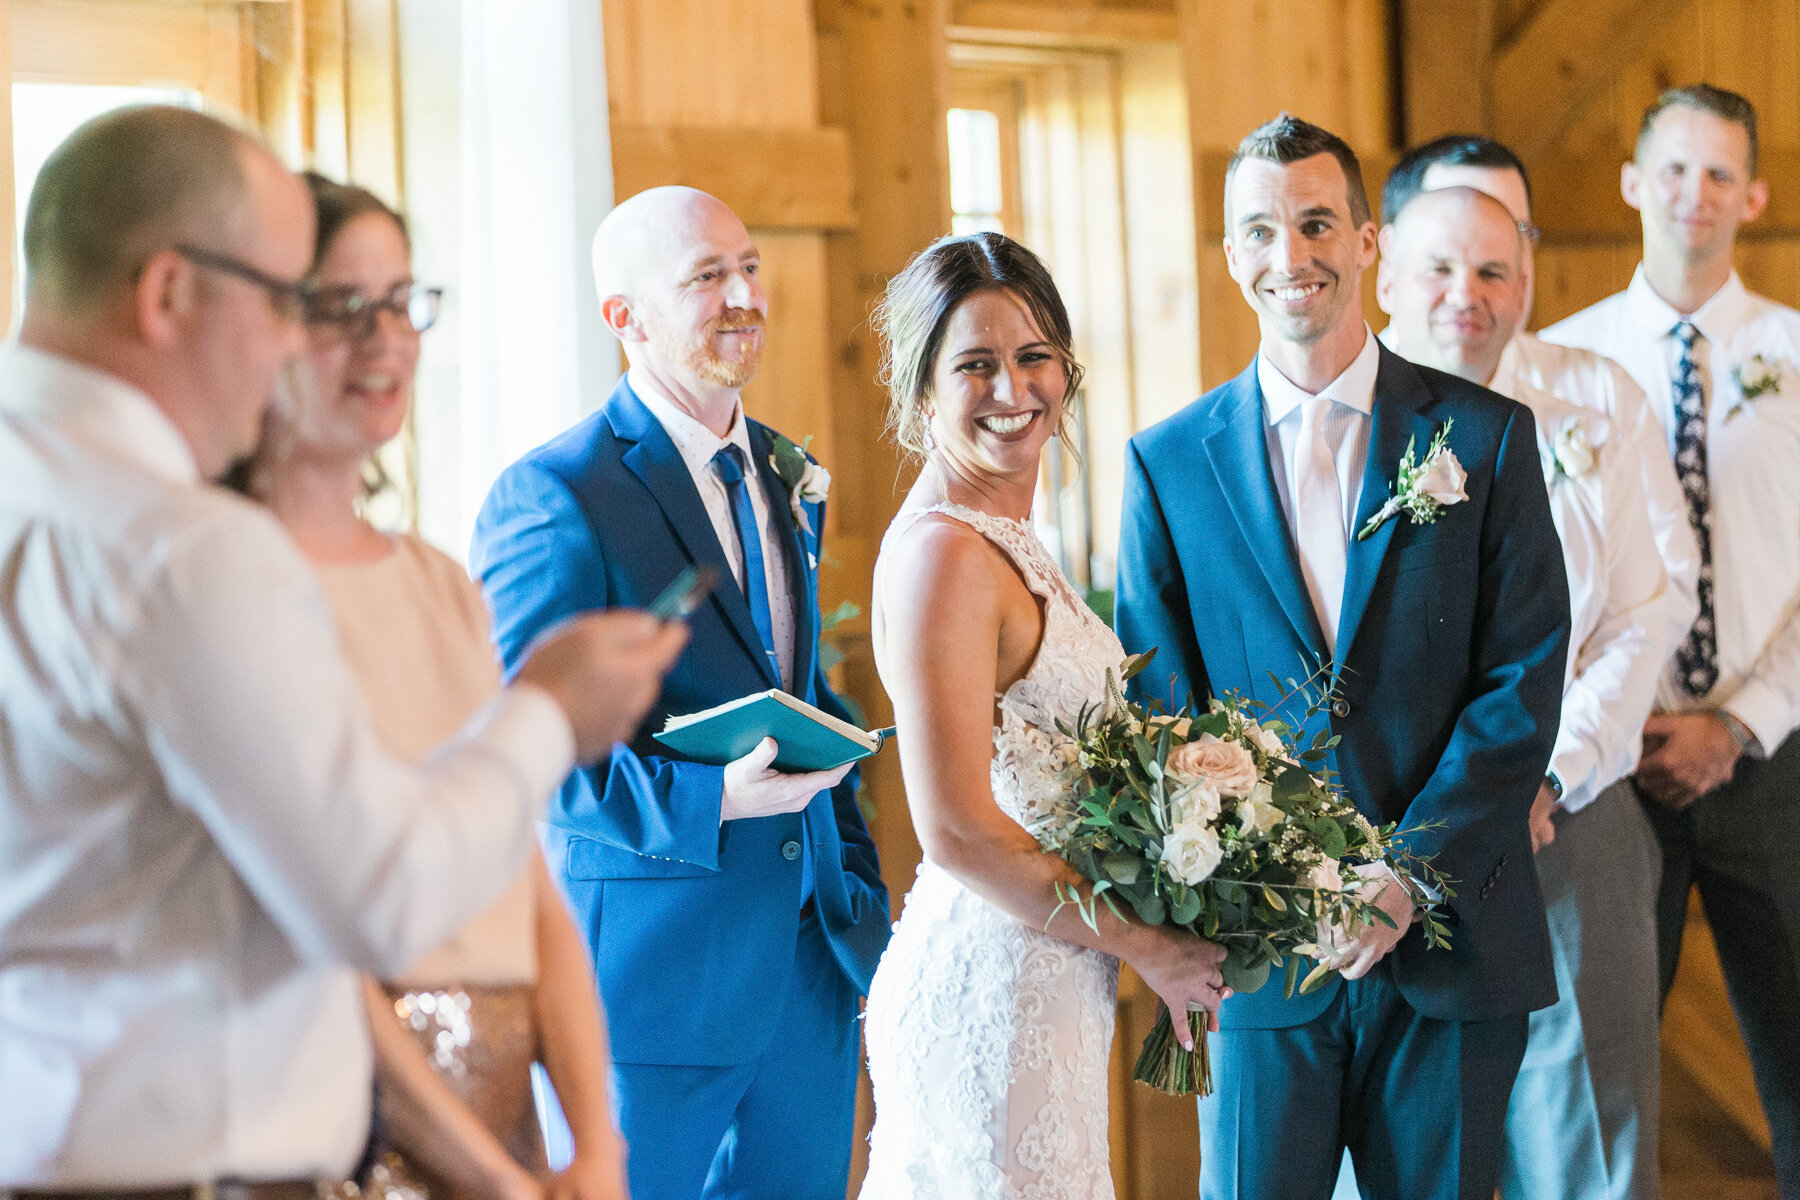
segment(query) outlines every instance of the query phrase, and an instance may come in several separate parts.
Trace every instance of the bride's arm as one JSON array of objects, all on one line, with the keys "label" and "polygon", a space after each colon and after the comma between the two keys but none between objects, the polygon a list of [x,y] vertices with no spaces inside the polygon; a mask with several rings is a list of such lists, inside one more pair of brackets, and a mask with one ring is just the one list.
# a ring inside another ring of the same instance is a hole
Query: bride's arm
[{"label": "bride's arm", "polygon": [[1056,885],[1088,886],[1062,858],[1042,852],[1034,838],[998,808],[989,784],[995,694],[1029,665],[1042,625],[1035,600],[998,551],[972,529],[928,520],[887,545],[880,577],[882,680],[893,703],[908,804],[925,857],[985,900],[1018,920],[1074,943],[1111,953],[1130,963],[1175,1012],[1191,1003],[1215,1012],[1220,1001],[1222,948],[1181,931],[1121,920],[1100,904],[1096,931],[1071,907],[1057,908]]}]

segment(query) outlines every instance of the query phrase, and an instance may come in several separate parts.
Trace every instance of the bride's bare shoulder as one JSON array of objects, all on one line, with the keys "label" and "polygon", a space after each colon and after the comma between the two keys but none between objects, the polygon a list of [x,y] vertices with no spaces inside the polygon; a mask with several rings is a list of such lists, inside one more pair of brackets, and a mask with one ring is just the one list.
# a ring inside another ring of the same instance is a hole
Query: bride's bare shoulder
[{"label": "bride's bare shoulder", "polygon": [[998,591],[1013,575],[1002,551],[977,529],[943,512],[927,512],[913,517],[885,539],[877,565],[876,589],[889,608],[933,608],[943,605],[961,605]]}]

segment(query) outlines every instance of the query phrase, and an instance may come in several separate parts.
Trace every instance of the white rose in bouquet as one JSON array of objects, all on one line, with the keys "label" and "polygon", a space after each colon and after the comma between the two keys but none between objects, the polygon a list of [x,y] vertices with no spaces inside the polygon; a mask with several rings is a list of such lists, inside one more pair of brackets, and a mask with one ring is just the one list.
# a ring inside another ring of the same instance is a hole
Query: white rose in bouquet
[{"label": "white rose in bouquet", "polygon": [[1172,805],[1175,824],[1209,824],[1217,819],[1221,811],[1221,798],[1219,792],[1206,780],[1184,783],[1173,795]]},{"label": "white rose in bouquet", "polygon": [[1263,752],[1271,757],[1280,758],[1287,754],[1287,748],[1280,736],[1253,721],[1246,720],[1245,731],[1249,738],[1254,741]]},{"label": "white rose in bouquet", "polygon": [[1285,815],[1272,801],[1272,786],[1267,783],[1258,783],[1247,798],[1241,801],[1238,807],[1240,828],[1246,835],[1252,832],[1264,836],[1281,823]]},{"label": "white rose in bouquet", "polygon": [[1189,886],[1197,886],[1211,876],[1223,857],[1223,851],[1216,833],[1204,824],[1190,822],[1181,824],[1171,831],[1164,840],[1161,857],[1174,878]]},{"label": "white rose in bouquet", "polygon": [[1206,779],[1221,795],[1236,797],[1247,795],[1255,786],[1259,778],[1254,758],[1248,750],[1238,743],[1224,741],[1207,732],[1197,739],[1171,750],[1164,768],[1168,773],[1186,779]]}]

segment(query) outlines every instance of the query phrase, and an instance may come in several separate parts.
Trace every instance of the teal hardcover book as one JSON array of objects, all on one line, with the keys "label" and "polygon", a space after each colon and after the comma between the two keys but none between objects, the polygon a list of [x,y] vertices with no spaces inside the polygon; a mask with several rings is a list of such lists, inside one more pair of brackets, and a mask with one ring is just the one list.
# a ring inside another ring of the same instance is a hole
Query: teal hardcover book
[{"label": "teal hardcover book", "polygon": [[779,746],[774,768],[789,773],[826,770],[873,755],[892,730],[864,731],[780,690],[773,690],[748,696],[702,712],[669,718],[655,738],[693,761],[720,766],[747,755],[766,737],[774,737]]}]

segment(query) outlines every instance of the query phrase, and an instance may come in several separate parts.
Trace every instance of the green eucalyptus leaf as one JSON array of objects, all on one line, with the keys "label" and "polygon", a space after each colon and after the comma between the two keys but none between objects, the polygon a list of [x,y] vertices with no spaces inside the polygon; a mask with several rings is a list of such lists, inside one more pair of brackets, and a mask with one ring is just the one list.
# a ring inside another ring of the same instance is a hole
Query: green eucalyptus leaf
[{"label": "green eucalyptus leaf", "polygon": [[1121,885],[1131,885],[1138,881],[1142,860],[1136,856],[1123,853],[1113,852],[1106,855],[1100,864],[1103,875]]},{"label": "green eucalyptus leaf", "polygon": [[1237,959],[1235,952],[1227,957],[1221,968],[1225,984],[1239,994],[1253,993],[1265,984],[1271,972],[1271,961],[1265,958],[1253,965],[1247,961]]}]

